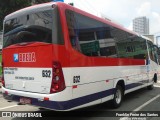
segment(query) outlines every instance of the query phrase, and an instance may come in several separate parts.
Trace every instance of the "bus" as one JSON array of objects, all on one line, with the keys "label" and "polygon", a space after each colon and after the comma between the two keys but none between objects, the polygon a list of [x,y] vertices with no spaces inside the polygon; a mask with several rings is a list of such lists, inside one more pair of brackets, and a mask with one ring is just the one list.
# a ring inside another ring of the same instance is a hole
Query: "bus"
[{"label": "bus", "polygon": [[2,80],[2,92],[5,99],[19,102],[24,104],[28,104],[58,111],[68,111],[98,104],[110,101],[115,108],[119,107],[123,101],[124,95],[141,88],[146,87],[149,89],[153,89],[153,84],[157,81],[159,60],[158,59],[158,49],[151,40],[136,33],[128,30],[110,21],[103,19],[67,4],[60,2],[52,2],[48,3],[36,5],[19,10],[6,16],[4,20],[2,60],[2,67],[3,71]]}]

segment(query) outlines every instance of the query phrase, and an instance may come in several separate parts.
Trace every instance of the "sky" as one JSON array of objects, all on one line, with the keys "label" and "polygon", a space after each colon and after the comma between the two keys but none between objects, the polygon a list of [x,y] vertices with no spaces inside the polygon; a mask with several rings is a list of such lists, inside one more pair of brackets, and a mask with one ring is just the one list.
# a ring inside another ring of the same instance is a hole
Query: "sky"
[{"label": "sky", "polygon": [[134,18],[138,17],[145,16],[148,18],[149,18],[150,25],[150,34],[159,35],[160,35],[160,0],[64,0],[65,3],[73,2],[75,7],[79,8],[95,15],[99,16],[101,15],[113,20],[115,22],[120,24],[126,28],[132,30],[133,30],[133,24],[132,22]]}]

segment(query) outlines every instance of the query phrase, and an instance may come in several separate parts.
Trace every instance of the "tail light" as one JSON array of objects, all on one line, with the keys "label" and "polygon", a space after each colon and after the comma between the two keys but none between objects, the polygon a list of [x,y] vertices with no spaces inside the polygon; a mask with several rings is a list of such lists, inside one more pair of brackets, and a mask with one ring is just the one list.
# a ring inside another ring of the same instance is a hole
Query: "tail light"
[{"label": "tail light", "polygon": [[60,62],[55,61],[53,62],[52,73],[52,81],[51,86],[50,93],[54,93],[59,92],[64,90],[66,86],[65,87],[65,83],[62,69]]},{"label": "tail light", "polygon": [[4,66],[3,61],[2,63],[2,75],[1,79],[2,83],[2,86],[5,87],[4,74],[3,72],[4,68],[3,70]]}]

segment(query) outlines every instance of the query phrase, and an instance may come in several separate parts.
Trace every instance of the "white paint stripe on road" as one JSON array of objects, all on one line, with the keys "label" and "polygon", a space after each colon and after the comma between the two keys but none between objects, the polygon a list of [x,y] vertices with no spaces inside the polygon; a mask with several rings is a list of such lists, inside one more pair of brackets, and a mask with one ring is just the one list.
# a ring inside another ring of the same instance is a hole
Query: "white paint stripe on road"
[{"label": "white paint stripe on road", "polygon": [[148,101],[134,110],[132,111],[136,112],[134,111],[139,111],[140,110],[146,106],[159,97],[160,97],[160,94],[158,94],[158,95]]},{"label": "white paint stripe on road", "polygon": [[17,105],[11,105],[13,106],[9,106],[1,108],[0,109],[1,110],[2,110],[14,107],[19,106]]},{"label": "white paint stripe on road", "polygon": [[[155,100],[160,97],[160,94],[158,94],[158,95],[146,102],[137,108],[132,111],[131,113],[134,113],[141,110],[143,108]],[[124,118],[120,118],[120,120],[129,120],[129,117],[122,117]]]},{"label": "white paint stripe on road", "polygon": [[154,85],[154,87],[160,87],[159,85]]}]

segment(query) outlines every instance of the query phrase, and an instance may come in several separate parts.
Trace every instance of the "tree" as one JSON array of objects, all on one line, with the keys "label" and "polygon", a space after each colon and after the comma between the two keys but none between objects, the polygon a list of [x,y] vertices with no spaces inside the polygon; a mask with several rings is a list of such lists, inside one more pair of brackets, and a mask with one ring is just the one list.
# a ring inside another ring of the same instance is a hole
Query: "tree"
[{"label": "tree", "polygon": [[13,12],[23,8],[31,5],[31,0],[0,0],[0,30],[2,30],[3,26],[3,21],[5,16]]},{"label": "tree", "polygon": [[32,0],[32,2],[34,2],[36,4],[44,3],[53,1],[51,0]]}]

